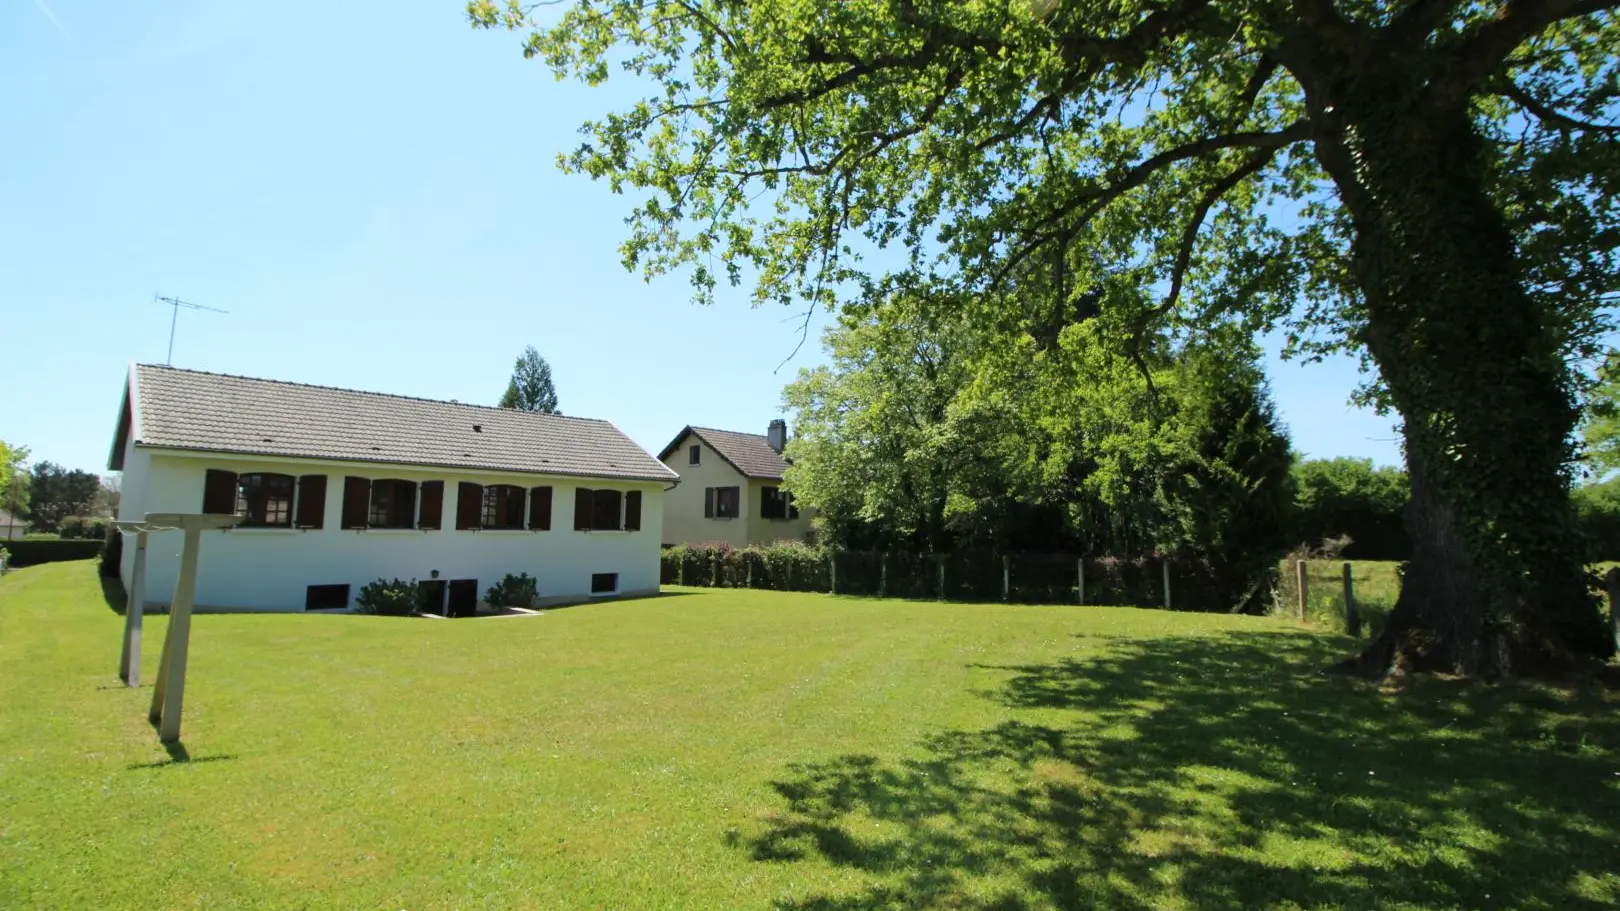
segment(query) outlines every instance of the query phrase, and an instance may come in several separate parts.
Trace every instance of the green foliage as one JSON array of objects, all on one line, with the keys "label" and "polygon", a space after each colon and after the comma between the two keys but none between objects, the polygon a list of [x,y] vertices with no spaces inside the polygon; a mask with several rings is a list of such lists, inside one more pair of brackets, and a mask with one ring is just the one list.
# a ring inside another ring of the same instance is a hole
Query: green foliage
[{"label": "green foliage", "polygon": [[420,611],[421,599],[420,589],[415,580],[388,579],[380,578],[362,586],[355,599],[357,613],[387,616],[408,616]]},{"label": "green foliage", "polygon": [[538,597],[537,579],[526,573],[506,574],[501,581],[488,589],[484,600],[493,607],[510,607],[529,608],[533,606]]},{"label": "green foliage", "polygon": [[1595,382],[1588,391],[1586,402],[1586,419],[1582,431],[1586,460],[1597,476],[1603,479],[1620,468],[1620,351],[1610,350],[1596,373]]},{"label": "green foliage", "polygon": [[940,552],[986,547],[1004,552],[1066,551],[1131,558],[1167,551],[1202,565],[1208,584],[1227,593],[1228,607],[1243,604],[1268,589],[1273,566],[1287,547],[1289,449],[1260,371],[1240,343],[1189,345],[1146,362],[1112,347],[1093,309],[1052,317],[1023,309],[1018,301],[981,301],[977,312],[1002,312],[1000,321],[980,321],[908,296],[877,310],[846,316],[826,336],[831,364],[802,372],[783,395],[796,417],[787,482],[801,502],[814,506],[827,542],[846,549]]},{"label": "green foliage", "polygon": [[45,563],[79,560],[94,558],[101,554],[105,544],[98,540],[67,540],[52,538],[33,539],[26,538],[5,542],[11,553],[11,566],[27,566]]},{"label": "green foliage", "polygon": [[498,405],[503,408],[509,408],[532,412],[558,414],[558,400],[548,362],[540,356],[534,347],[529,346],[515,362],[512,378]]},{"label": "green foliage", "polygon": [[110,520],[97,516],[67,516],[58,523],[58,533],[62,539],[106,539]]},{"label": "green foliage", "polygon": [[[720,282],[754,282],[754,299],[822,307],[882,305],[919,288],[949,288],[936,305],[958,308],[1044,272],[1055,308],[1116,282],[1147,294],[1101,294],[1098,328],[1108,351],[1146,361],[1160,332],[1178,344],[1231,325],[1244,335],[1281,326],[1299,354],[1349,351],[1377,370],[1366,397],[1399,413],[1420,508],[1449,517],[1413,571],[1435,575],[1417,626],[1479,632],[1440,647],[1471,669],[1501,650],[1484,640],[1507,630],[1531,653],[1606,655],[1612,645],[1590,621],[1569,488],[1577,383],[1567,364],[1596,350],[1620,285],[1620,147],[1609,134],[1620,96],[1620,23],[1602,3],[1444,4],[1406,2],[1223,4],[1186,0],[1085,3],[904,0],[826,4],[794,0],[579,0],[562,10],[473,0],[467,10],[474,25],[529,31],[523,53],[593,86],[618,72],[638,82],[642,100],[585,124],[586,139],[561,164],[635,197],[622,259],[648,276],[686,270],[705,301]],[[1111,461],[1152,463],[1154,442],[1130,432]],[[1158,495],[1122,479],[1115,492],[1139,498]],[[1004,355],[1028,365],[1032,350],[1012,347]],[[1032,471],[1067,461],[1025,460]]]},{"label": "green foliage", "polygon": [[1406,472],[1394,467],[1374,467],[1371,459],[1341,458],[1302,460],[1293,467],[1292,475],[1296,493],[1294,540],[1318,549],[1328,540],[1346,536],[1351,540],[1341,549],[1344,558],[1362,560],[1405,560],[1410,550],[1403,515],[1411,494]]},{"label": "green foliage", "polygon": [[102,484],[98,475],[80,470],[67,470],[52,462],[46,461],[33,465],[29,485],[29,517],[34,529],[46,532],[56,532],[63,520],[70,516],[84,515],[90,512]]},{"label": "green foliage", "polygon": [[1575,488],[1573,495],[1574,504],[1590,546],[1587,556],[1591,560],[1620,560],[1620,478],[1612,478],[1605,481],[1590,483]]},{"label": "green foliage", "polygon": [[0,439],[0,509],[19,519],[27,519],[28,487],[29,476],[26,466],[29,451],[27,447],[11,445]]}]

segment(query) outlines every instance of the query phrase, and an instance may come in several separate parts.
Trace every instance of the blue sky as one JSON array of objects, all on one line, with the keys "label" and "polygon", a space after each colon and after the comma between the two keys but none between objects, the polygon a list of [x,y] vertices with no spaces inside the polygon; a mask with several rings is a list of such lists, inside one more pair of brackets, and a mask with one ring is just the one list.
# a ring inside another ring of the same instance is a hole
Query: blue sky
[{"label": "blue sky", "polygon": [[[800,321],[784,309],[750,309],[745,288],[723,294],[712,309],[694,306],[683,276],[648,282],[623,270],[616,249],[631,202],[596,183],[556,171],[555,156],[578,143],[578,124],[624,102],[628,86],[594,89],[555,81],[540,63],[521,59],[518,35],[470,30],[458,0],[408,3],[236,2],[92,3],[87,0],[0,1],[0,108],[6,116],[0,156],[0,338],[5,338],[0,438],[70,467],[103,470],[127,363],[164,361],[171,311],[152,300],[158,292],[231,312],[181,312],[173,359],[176,366],[469,402],[495,402],[522,347],[532,344],[551,362],[564,412],[609,419],[654,452],[687,423],[761,432],[778,411],[781,386],[800,368],[821,361],[816,339],[779,370],[798,342]],[[1347,360],[1305,367],[1269,359],[1273,390],[1299,450],[1311,455],[1357,455],[1397,463],[1396,435],[1388,421],[1345,405],[1358,374]]]}]

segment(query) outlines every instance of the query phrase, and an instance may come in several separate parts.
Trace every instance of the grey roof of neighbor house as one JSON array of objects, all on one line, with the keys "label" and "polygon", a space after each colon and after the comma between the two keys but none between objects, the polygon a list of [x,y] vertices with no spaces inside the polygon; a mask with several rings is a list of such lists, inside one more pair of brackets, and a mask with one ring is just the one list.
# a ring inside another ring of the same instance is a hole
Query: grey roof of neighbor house
[{"label": "grey roof of neighbor house", "polygon": [[688,426],[660,453],[659,460],[667,459],[688,435],[696,435],[743,475],[750,478],[782,480],[789,464],[781,455],[771,448],[765,435],[744,433]]},{"label": "grey roof of neighbor house", "polygon": [[[671,482],[679,477],[607,421],[473,405],[141,364],[132,368],[137,444],[148,447],[517,472]],[[114,460],[121,463],[121,439],[114,446]]]}]

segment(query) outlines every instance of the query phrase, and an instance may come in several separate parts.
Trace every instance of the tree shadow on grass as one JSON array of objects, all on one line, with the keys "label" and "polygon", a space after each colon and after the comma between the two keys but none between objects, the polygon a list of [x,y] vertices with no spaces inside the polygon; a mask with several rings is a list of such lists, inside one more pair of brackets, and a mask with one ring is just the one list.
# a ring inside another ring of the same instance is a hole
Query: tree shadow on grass
[{"label": "tree shadow on grass", "polygon": [[1440,907],[1612,908],[1620,898],[1620,720],[1601,694],[1424,680],[1397,694],[1314,673],[1338,652],[1332,642],[1289,634],[1241,634],[1202,638],[1111,640],[1097,657],[1007,668],[1005,687],[985,695],[1006,706],[1010,718],[987,730],[942,732],[923,743],[921,757],[899,762],[854,755],[793,766],[774,786],[787,807],[737,842],[759,862],[829,864],[858,873],[855,890],[792,896],[778,906],[793,909],[932,908],[992,909],[1189,907],[1198,909]]}]

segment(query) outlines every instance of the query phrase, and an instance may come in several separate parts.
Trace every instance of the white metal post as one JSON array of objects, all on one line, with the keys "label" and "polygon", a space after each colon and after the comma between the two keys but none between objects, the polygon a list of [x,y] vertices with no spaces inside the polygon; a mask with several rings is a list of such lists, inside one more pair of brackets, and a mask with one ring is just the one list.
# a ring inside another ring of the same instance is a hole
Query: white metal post
[{"label": "white metal post", "polygon": [[140,687],[141,642],[144,612],[144,596],[145,568],[149,533],[143,529],[135,534],[135,549],[130,587],[127,596],[124,637],[118,676],[130,687]]},{"label": "white metal post", "polygon": [[168,744],[180,740],[180,726],[188,652],[190,625],[202,528],[199,523],[188,521],[184,523],[184,544],[182,549],[179,576],[170,609],[170,616],[163,657],[150,715],[151,719],[158,724],[160,740]]}]

